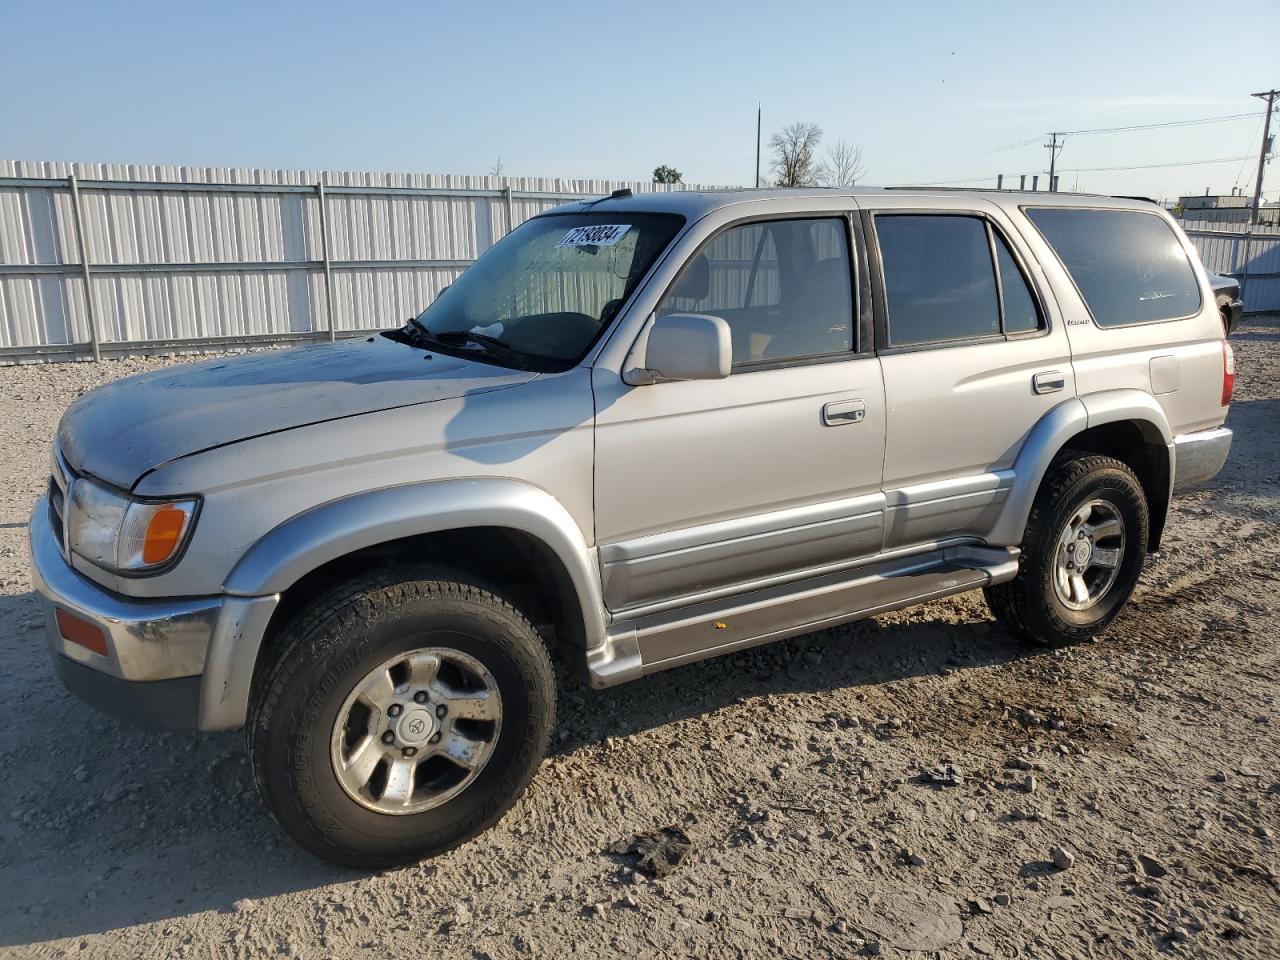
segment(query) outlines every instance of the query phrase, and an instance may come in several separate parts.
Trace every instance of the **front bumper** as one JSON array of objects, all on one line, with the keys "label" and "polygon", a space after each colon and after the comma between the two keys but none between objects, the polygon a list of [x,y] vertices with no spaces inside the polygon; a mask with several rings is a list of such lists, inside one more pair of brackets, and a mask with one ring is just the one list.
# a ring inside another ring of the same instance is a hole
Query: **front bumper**
[{"label": "front bumper", "polygon": [[[221,596],[159,600],[122,597],[92,582],[69,565],[54,535],[47,497],[36,503],[29,528],[33,583],[44,611],[46,639],[58,673],[68,691],[100,710],[147,727],[166,729],[225,729],[243,724],[256,654],[277,597],[247,598]],[[56,618],[59,609],[99,628],[106,641],[105,655],[65,639]]]},{"label": "front bumper", "polygon": [[128,681],[106,674],[60,654],[54,656],[55,669],[65,688],[80,700],[102,712],[141,727],[156,730],[192,730],[198,728],[201,680],[199,676],[147,681]]},{"label": "front bumper", "polygon": [[1174,491],[1179,492],[1210,480],[1220,472],[1228,457],[1233,437],[1232,430],[1223,427],[1179,435],[1174,438]]}]

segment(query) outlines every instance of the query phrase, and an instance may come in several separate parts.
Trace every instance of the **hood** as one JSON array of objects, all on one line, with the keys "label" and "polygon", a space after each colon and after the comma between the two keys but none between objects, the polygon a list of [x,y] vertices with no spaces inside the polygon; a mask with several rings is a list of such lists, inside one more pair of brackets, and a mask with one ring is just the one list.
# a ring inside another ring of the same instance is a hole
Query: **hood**
[{"label": "hood", "polygon": [[124,378],[86,394],[67,408],[58,431],[58,444],[71,467],[128,490],[146,472],[170,460],[234,442],[340,418],[491,391],[527,382],[538,375],[435,353],[425,360],[425,350],[379,337],[308,346],[194,363]]}]

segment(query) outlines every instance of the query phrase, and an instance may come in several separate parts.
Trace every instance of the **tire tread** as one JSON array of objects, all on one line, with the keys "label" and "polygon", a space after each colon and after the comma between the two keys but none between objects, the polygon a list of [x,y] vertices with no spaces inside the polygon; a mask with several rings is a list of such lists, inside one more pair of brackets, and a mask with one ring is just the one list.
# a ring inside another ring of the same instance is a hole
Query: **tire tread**
[{"label": "tire tread", "polygon": [[1029,584],[1031,552],[1045,535],[1052,536],[1053,531],[1046,529],[1060,503],[1072,488],[1090,476],[1106,472],[1118,472],[1143,504],[1143,525],[1134,538],[1136,549],[1143,550],[1147,534],[1145,500],[1139,480],[1127,465],[1112,457],[1068,449],[1060,452],[1051,462],[1028,517],[1019,558],[1019,572],[1016,579],[984,588],[987,603],[995,617],[1021,638],[1042,646],[1058,646],[1087,639],[1104,629],[1119,612],[1121,604],[1099,624],[1085,627],[1066,621],[1041,599],[1039,584]]},{"label": "tire tread", "polygon": [[[251,693],[246,730],[253,777],[264,806],[285,831],[307,849],[328,861],[359,868],[395,866],[421,859],[421,853],[411,851],[403,855],[378,856],[346,847],[312,818],[302,802],[296,781],[289,790],[271,789],[267,742],[285,695],[305,665],[330,652],[340,637],[375,620],[380,612],[418,600],[444,600],[471,604],[505,629],[514,628],[532,642],[513,645],[511,653],[521,659],[531,717],[542,717],[546,722],[526,724],[517,757],[532,751],[539,757],[543,755],[555,715],[554,677],[548,649],[525,613],[483,583],[449,568],[421,566],[383,569],[349,580],[326,599],[309,604],[285,626],[269,648]],[[466,828],[429,853],[436,856],[463,843],[492,826],[514,804],[538,768],[536,763],[510,772],[468,819]],[[291,783],[294,766],[290,755],[286,763]]]}]

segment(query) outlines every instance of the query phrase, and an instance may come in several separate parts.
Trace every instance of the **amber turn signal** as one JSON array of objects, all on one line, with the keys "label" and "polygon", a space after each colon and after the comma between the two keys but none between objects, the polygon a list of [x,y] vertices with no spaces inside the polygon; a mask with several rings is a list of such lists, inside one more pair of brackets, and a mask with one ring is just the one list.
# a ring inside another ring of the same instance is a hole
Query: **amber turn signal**
[{"label": "amber turn signal", "polygon": [[149,565],[162,563],[170,558],[178,546],[188,515],[181,509],[171,506],[163,506],[154,512],[147,526],[142,551],[143,562]]}]

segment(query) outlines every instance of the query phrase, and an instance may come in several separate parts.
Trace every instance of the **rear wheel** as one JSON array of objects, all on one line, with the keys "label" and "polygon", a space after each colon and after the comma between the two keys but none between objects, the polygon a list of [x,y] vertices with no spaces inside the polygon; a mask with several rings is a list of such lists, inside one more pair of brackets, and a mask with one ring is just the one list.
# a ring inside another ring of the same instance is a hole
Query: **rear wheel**
[{"label": "rear wheel", "polygon": [[1022,544],[1017,578],[985,589],[988,604],[997,618],[1021,637],[1040,644],[1063,645],[1087,639],[1103,631],[1120,612],[1135,587],[1144,562],[1149,523],[1147,502],[1139,480],[1126,465],[1112,458],[1066,450],[1053,461],[1033,505]]},{"label": "rear wheel", "polygon": [[383,573],[351,582],[287,625],[255,687],[248,732],[255,777],[265,805],[286,831],[307,850],[331,862],[364,869],[406,863],[446,851],[494,824],[524,790],[544,752],[553,722],[554,680],[546,648],[528,620],[503,598],[455,573],[421,569]]}]

